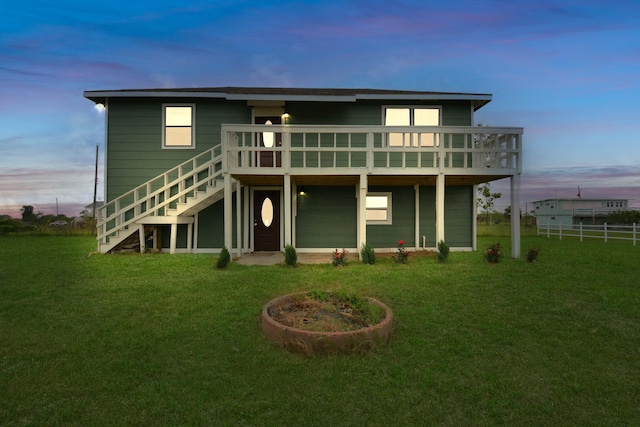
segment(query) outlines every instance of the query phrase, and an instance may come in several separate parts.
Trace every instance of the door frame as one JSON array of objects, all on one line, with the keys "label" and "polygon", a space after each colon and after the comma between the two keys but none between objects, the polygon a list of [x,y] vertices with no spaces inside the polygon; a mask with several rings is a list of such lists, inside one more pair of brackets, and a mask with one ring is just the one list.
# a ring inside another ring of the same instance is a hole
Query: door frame
[{"label": "door frame", "polygon": [[255,191],[278,191],[279,195],[279,222],[280,246],[279,251],[283,251],[284,233],[284,202],[283,198],[284,190],[283,186],[251,186],[250,195],[250,205],[249,209],[250,213],[249,223],[251,231],[250,234],[250,251],[255,253],[255,230],[253,225],[256,220],[255,215]]}]

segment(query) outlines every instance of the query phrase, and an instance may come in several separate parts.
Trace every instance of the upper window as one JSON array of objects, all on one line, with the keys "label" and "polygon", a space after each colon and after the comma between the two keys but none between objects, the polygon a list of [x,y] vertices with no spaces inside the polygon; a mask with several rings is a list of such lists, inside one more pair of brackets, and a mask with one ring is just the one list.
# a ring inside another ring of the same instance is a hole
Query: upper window
[{"label": "upper window", "polygon": [[369,193],[366,197],[366,218],[367,224],[391,224],[392,214],[391,208],[392,204],[392,200],[391,193]]},{"label": "upper window", "polygon": [[194,116],[195,106],[191,105],[163,105],[164,115],[164,124],[163,147],[168,148],[195,148],[194,127]]},{"label": "upper window", "polygon": [[[440,126],[440,108],[436,107],[388,107],[384,109],[385,115],[384,120],[385,126]],[[433,147],[438,145],[438,135],[433,133],[412,133],[408,132],[398,133],[388,133],[388,145],[392,147]]]}]

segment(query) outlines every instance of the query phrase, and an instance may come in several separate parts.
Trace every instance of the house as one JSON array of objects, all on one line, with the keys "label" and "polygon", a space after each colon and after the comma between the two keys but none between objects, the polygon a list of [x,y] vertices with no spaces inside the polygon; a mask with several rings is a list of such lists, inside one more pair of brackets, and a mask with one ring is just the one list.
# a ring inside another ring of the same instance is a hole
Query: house
[{"label": "house", "polygon": [[533,202],[535,216],[537,224],[541,227],[548,226],[570,226],[582,223],[586,225],[603,225],[610,214],[615,212],[629,209],[629,201],[624,199],[585,199],[581,198],[565,199],[547,199]]},{"label": "house", "polygon": [[[300,252],[328,252],[340,247],[357,253],[365,241],[378,250],[393,250],[401,238],[409,249],[434,248],[442,239],[454,250],[475,250],[476,184],[510,177],[512,210],[518,211],[519,183],[522,166],[522,127],[474,127],[474,113],[492,100],[490,94],[362,89],[327,89],[215,87],[203,88],[86,91],[83,96],[105,108],[105,203],[100,210],[98,229],[99,251],[105,253],[116,249],[126,240],[139,239],[141,251],[149,245],[175,252],[217,252],[227,246],[236,256],[255,251],[279,251],[290,243]],[[512,222],[512,257],[521,254],[518,219]]]}]

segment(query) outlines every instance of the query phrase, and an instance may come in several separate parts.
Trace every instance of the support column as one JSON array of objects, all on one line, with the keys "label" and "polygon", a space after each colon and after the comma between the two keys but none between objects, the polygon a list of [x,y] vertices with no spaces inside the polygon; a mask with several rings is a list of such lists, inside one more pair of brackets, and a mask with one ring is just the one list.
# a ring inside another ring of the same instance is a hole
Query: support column
[{"label": "support column", "polygon": [[224,173],[224,218],[224,247],[225,245],[231,254],[232,251],[232,186],[231,177],[228,173]]},{"label": "support column", "polygon": [[368,184],[367,175],[361,172],[357,194],[357,206],[358,210],[357,215],[357,250],[361,259],[360,250],[367,241],[366,224],[366,199]]},{"label": "support column", "polygon": [[155,227],[154,225],[152,234],[153,242],[153,249],[155,250],[159,250],[160,248],[158,230],[156,225]]},{"label": "support column", "polygon": [[242,206],[241,191],[241,186],[240,182],[237,182],[236,187],[236,254],[238,258],[242,256],[242,219],[241,210]]},{"label": "support column", "polygon": [[511,254],[512,258],[519,258],[521,253],[520,224],[519,196],[520,188],[520,175],[512,175],[510,184],[511,212]]},{"label": "support column", "polygon": [[292,206],[291,177],[288,172],[284,176],[284,218],[284,246],[291,245],[292,227],[292,221],[291,208]]},{"label": "support column", "polygon": [[193,223],[188,223],[187,226],[187,253],[192,253],[193,241]]},{"label": "support column", "polygon": [[435,245],[441,241],[445,241],[445,210],[444,206],[445,194],[445,175],[441,172],[436,178],[436,234]]},{"label": "support column", "polygon": [[198,253],[198,245],[199,217],[199,212],[197,212],[194,216],[194,231],[193,236],[194,234],[193,241],[193,251],[194,253]]},{"label": "support column", "polygon": [[250,201],[249,197],[250,189],[249,187],[245,186],[243,191],[244,207],[244,223],[243,246],[243,251],[249,253],[249,236],[250,224],[249,205]]},{"label": "support column", "polygon": [[477,250],[477,238],[478,228],[477,230],[478,216],[477,206],[478,204],[476,199],[477,197],[477,185],[473,185],[472,189],[473,193],[473,200],[474,198],[472,213],[472,250],[475,251]]},{"label": "support column", "polygon": [[175,254],[176,249],[177,235],[177,224],[178,223],[174,222],[171,224],[170,243],[170,254]]},{"label": "support column", "polygon": [[140,249],[140,253],[144,253],[146,250],[145,231],[145,229],[144,224],[139,224],[139,233]]},{"label": "support column", "polygon": [[415,227],[415,249],[416,251],[420,249],[420,209],[419,196],[420,188],[419,184],[414,185],[415,199],[415,221],[414,219]]}]

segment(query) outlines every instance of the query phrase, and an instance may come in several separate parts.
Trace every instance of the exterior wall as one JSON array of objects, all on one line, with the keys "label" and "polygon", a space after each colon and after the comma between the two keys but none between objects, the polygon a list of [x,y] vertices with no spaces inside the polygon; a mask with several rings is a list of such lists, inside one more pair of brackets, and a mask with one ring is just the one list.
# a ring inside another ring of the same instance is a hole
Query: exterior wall
[{"label": "exterior wall", "polygon": [[351,248],[356,247],[357,235],[357,204],[354,186],[305,186],[305,196],[297,198],[296,235],[296,248]]},{"label": "exterior wall", "polygon": [[[224,204],[223,200],[221,200],[199,212],[198,217],[198,249],[222,248],[224,245]],[[233,224],[235,230],[235,218]],[[235,216],[235,206],[233,211]]]},{"label": "exterior wall", "polygon": [[[354,188],[349,186],[305,186],[306,196],[298,198],[298,208],[296,220],[296,248],[356,248],[356,232],[357,204]],[[400,239],[405,240],[405,247],[413,247],[415,243],[415,191],[413,186],[370,186],[368,192],[392,192],[392,223],[387,225],[367,225],[367,242],[375,248],[394,248]],[[445,190],[445,234],[447,243],[452,247],[471,247],[473,242],[473,205],[475,201],[472,186],[448,186]],[[435,187],[420,187],[419,199],[420,205],[420,228],[418,246],[422,246],[422,236],[426,236],[426,247],[435,247],[436,226],[435,221]]]},{"label": "exterior wall", "polygon": [[407,105],[416,106],[442,106],[441,120],[443,126],[472,126],[471,106],[469,102],[427,102],[411,101],[401,102],[359,101],[355,103],[324,103],[302,102],[287,102],[285,108],[290,117],[288,123],[293,124],[344,125],[382,125],[383,106],[390,106],[394,105],[401,106]]},{"label": "exterior wall", "polygon": [[[421,186],[419,193],[419,204],[420,208],[419,217],[420,226],[419,231],[419,238],[425,237],[425,247],[436,247],[437,244],[436,239],[436,186]],[[420,241],[418,245],[422,246],[422,241]]]},{"label": "exterior wall", "polygon": [[[106,201],[111,200],[200,153],[219,145],[221,141],[220,125],[224,123],[251,123],[251,109],[245,101],[229,101],[197,98],[180,100],[156,98],[140,99],[123,99],[113,98],[109,100],[106,156]],[[305,186],[307,195],[297,199],[296,234],[296,248],[352,248],[357,246],[357,210],[356,189],[352,186],[321,186]],[[378,125],[382,124],[383,106],[401,105],[422,106],[434,105],[442,107],[441,124],[445,126],[468,126],[472,124],[472,108],[470,102],[399,102],[359,101],[355,103],[286,102],[285,111],[291,115],[290,124],[347,125]],[[413,186],[379,186],[369,188],[369,192],[392,192],[392,225],[367,225],[367,241],[375,248],[393,248],[401,238],[407,247],[420,246],[424,235],[428,247],[435,247],[435,187],[419,187],[420,217],[419,241],[415,243],[415,194]],[[445,234],[447,243],[453,247],[472,247],[472,214],[475,201],[472,187],[448,187],[445,191]],[[162,105],[169,102],[195,104],[195,149],[162,149]],[[224,202],[220,201],[198,213],[198,249],[218,249],[224,246]],[[187,225],[179,225],[177,247],[185,249],[187,241]],[[170,226],[160,226],[162,247],[169,247]],[[234,194],[233,221],[233,239],[236,239],[235,198]],[[358,144],[367,145],[364,138]],[[455,159],[454,166],[463,160]],[[454,148],[462,142],[454,141]]]},{"label": "exterior wall", "polygon": [[473,242],[473,206],[475,202],[475,196],[472,186],[446,186],[445,191],[445,240],[448,245],[452,247],[471,247]]},{"label": "exterior wall", "polygon": [[[162,104],[170,100],[154,99],[126,100],[110,99],[108,107],[108,121],[106,155],[106,200],[108,201],[122,194],[200,153],[221,143],[220,123],[251,123],[251,110],[242,102],[228,102],[213,100],[202,100],[186,99],[180,102],[196,104],[195,135],[195,149],[162,149]],[[174,99],[169,102],[179,102]]]},{"label": "exterior wall", "polygon": [[367,225],[367,243],[376,248],[391,248],[396,247],[399,240],[404,240],[406,247],[413,247],[415,243],[415,192],[412,186],[405,187],[391,186],[369,186],[369,192],[392,192],[392,224],[371,225]]}]

